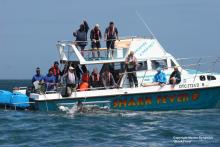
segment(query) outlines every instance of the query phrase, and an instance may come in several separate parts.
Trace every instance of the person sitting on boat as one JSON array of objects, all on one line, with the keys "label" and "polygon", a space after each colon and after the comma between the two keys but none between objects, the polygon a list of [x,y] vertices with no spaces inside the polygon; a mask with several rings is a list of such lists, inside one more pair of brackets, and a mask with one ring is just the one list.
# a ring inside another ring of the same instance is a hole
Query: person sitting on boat
[{"label": "person sitting on boat", "polygon": [[126,67],[128,73],[128,77],[130,85],[130,87],[133,87],[133,82],[135,85],[135,87],[138,87],[138,83],[137,79],[136,72],[135,72],[137,68],[137,59],[134,55],[134,53],[132,50],[128,56],[125,61]]},{"label": "person sitting on boat", "polygon": [[178,71],[178,66],[177,68],[175,65],[174,70],[171,74],[169,79],[169,83],[174,86],[175,84],[179,84],[181,81],[181,74],[179,70]]},{"label": "person sitting on boat", "polygon": [[104,38],[106,41],[107,52],[108,58],[109,58],[113,57],[115,46],[115,41],[119,39],[118,34],[118,29],[115,27],[114,22],[111,21],[109,24],[109,28],[108,26],[105,31]]},{"label": "person sitting on boat", "polygon": [[165,74],[162,70],[162,68],[158,67],[157,70],[157,72],[154,77],[153,81],[155,85],[158,85],[163,86],[167,83],[167,79]]},{"label": "person sitting on boat", "polygon": [[52,71],[54,76],[55,76],[55,82],[58,83],[59,83],[61,74],[61,72],[59,68],[59,62],[57,61],[55,61],[53,66],[51,68]]},{"label": "person sitting on boat", "polygon": [[82,81],[79,85],[79,91],[87,91],[88,90],[90,86],[89,85],[89,72],[84,64],[83,66],[82,64],[82,70],[83,72],[82,77]]},{"label": "person sitting on boat", "polygon": [[66,96],[70,96],[75,89],[76,85],[76,79],[74,69],[72,66],[70,66],[67,73],[63,75],[63,79],[64,77],[66,81]]},{"label": "person sitting on boat", "polygon": [[100,73],[99,75],[98,70],[96,67],[93,69],[93,71],[90,76],[90,81],[89,79],[90,83],[90,87],[94,88],[101,87]]},{"label": "person sitting on boat", "polygon": [[106,65],[105,70],[102,74],[101,77],[102,83],[105,89],[112,88],[116,87],[117,85],[115,82],[114,78],[111,72],[110,71],[108,65],[107,67]]},{"label": "person sitting on boat", "polygon": [[36,91],[41,89],[41,86],[39,85],[42,85],[44,81],[44,77],[42,74],[41,76],[40,69],[38,66],[36,69],[36,73],[33,77],[32,79],[32,83],[34,87],[35,93]]},{"label": "person sitting on boat", "polygon": [[76,38],[76,44],[77,48],[78,46],[80,47],[82,56],[84,56],[84,51],[85,47],[87,44],[87,34],[89,30],[89,28],[88,24],[86,20],[84,20],[82,24],[81,24],[79,29],[75,32],[73,32],[73,36],[77,37]]},{"label": "person sitting on boat", "polygon": [[90,34],[90,38],[92,43],[91,44],[92,50],[93,60],[95,57],[95,47],[97,50],[97,54],[99,59],[100,57],[100,53],[99,49],[101,46],[100,41],[102,37],[101,32],[99,28],[99,24],[96,24],[94,28],[94,29],[91,30]]},{"label": "person sitting on boat", "polygon": [[75,69],[76,79],[77,79],[76,83],[79,84],[80,82],[82,73],[83,73],[80,68],[78,64],[72,64]]},{"label": "person sitting on boat", "polygon": [[56,78],[53,74],[53,69],[49,69],[48,73],[44,78],[45,85],[46,89],[46,91],[51,91],[55,90],[56,82]]}]

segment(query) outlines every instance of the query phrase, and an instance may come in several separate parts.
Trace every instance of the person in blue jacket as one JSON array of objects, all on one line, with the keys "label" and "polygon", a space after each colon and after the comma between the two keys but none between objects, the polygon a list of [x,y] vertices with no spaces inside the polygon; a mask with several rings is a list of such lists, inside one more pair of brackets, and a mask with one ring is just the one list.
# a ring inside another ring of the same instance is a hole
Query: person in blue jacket
[{"label": "person in blue jacket", "polygon": [[33,87],[34,92],[39,92],[40,89],[41,91],[42,85],[44,82],[44,77],[45,76],[41,75],[40,69],[38,66],[36,69],[36,74],[32,77],[32,81]]},{"label": "person in blue jacket", "polygon": [[42,74],[41,76],[40,69],[38,66],[36,69],[36,73],[32,78],[32,83],[34,83],[36,81],[43,82],[44,78]]},{"label": "person in blue jacket", "polygon": [[165,73],[161,70],[163,69],[159,67],[158,69],[157,67],[157,72],[154,77],[153,82],[161,86],[163,86],[167,83],[167,79]]},{"label": "person in blue jacket", "polygon": [[56,78],[53,74],[53,70],[51,69],[50,68],[48,74],[44,77],[45,87],[46,87],[46,91],[51,91],[55,90],[56,80]]},{"label": "person in blue jacket", "polygon": [[84,57],[84,50],[86,45],[88,44],[87,39],[87,34],[89,30],[89,26],[86,20],[83,20],[82,24],[81,24],[79,29],[75,32],[73,32],[73,36],[76,37],[76,46],[79,47],[80,47],[82,56]]}]

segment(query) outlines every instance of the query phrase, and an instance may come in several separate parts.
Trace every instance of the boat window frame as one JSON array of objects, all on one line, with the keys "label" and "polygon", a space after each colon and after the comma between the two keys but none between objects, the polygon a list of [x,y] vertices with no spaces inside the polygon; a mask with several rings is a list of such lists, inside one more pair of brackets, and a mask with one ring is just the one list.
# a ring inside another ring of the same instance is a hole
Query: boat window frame
[{"label": "boat window frame", "polygon": [[[155,70],[159,67],[163,68],[164,69],[168,69],[168,58],[162,58],[160,59],[151,59],[149,60],[151,68],[151,70]],[[152,61],[164,61],[165,65],[163,65],[161,66],[159,62],[159,66],[153,68]]]}]

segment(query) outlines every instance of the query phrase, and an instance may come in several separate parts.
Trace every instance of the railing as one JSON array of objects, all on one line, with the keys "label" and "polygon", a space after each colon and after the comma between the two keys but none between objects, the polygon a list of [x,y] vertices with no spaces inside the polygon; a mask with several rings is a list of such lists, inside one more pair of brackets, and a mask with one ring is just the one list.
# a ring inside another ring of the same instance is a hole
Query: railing
[{"label": "railing", "polygon": [[[66,56],[67,60],[74,60],[76,56],[72,57],[74,56],[72,55],[74,51],[71,48],[73,45],[76,46],[81,53],[81,54],[86,61],[103,60],[107,60],[112,58],[116,59],[125,58],[126,54],[127,56],[128,49],[130,45],[130,41],[134,40],[132,39],[137,39],[140,37],[134,36],[130,36],[132,37],[120,37],[120,39],[118,40],[114,39],[106,40],[97,40],[100,41],[101,46],[98,50],[96,49],[92,49],[91,45],[92,43],[92,41],[68,41],[66,40],[58,41],[58,46],[62,46]],[[106,41],[116,41],[115,44],[115,49],[109,49],[109,50],[105,47],[101,47],[106,45]],[[87,42],[86,48],[83,50],[81,50],[81,48],[77,46],[77,43]],[[115,52],[112,55],[112,57],[109,56],[111,52]],[[144,37],[144,40],[146,38],[150,38],[148,37]],[[98,56],[97,58],[99,52],[100,54],[99,58]],[[143,37],[141,38],[142,40],[143,38]]]}]

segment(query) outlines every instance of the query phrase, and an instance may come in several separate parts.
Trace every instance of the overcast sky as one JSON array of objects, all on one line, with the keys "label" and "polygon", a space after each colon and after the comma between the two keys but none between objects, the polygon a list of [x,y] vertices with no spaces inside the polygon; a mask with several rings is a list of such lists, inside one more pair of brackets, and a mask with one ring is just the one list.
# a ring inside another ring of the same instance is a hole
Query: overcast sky
[{"label": "overcast sky", "polygon": [[58,54],[55,43],[59,40],[73,40],[72,32],[77,29],[83,19],[87,19],[91,29],[97,23],[99,23],[103,33],[110,20],[113,20],[118,28],[120,36],[137,35],[145,36],[150,34],[146,30],[143,24],[136,15],[135,11],[138,11],[143,17],[164,48],[169,52],[176,57],[187,57],[212,56],[216,56],[220,55],[220,2],[219,0],[132,0],[107,0],[90,0],[86,1],[78,0],[0,0],[0,75],[0,79],[30,79],[35,72],[37,66],[41,67],[43,73],[45,74],[54,61],[58,59]]}]

